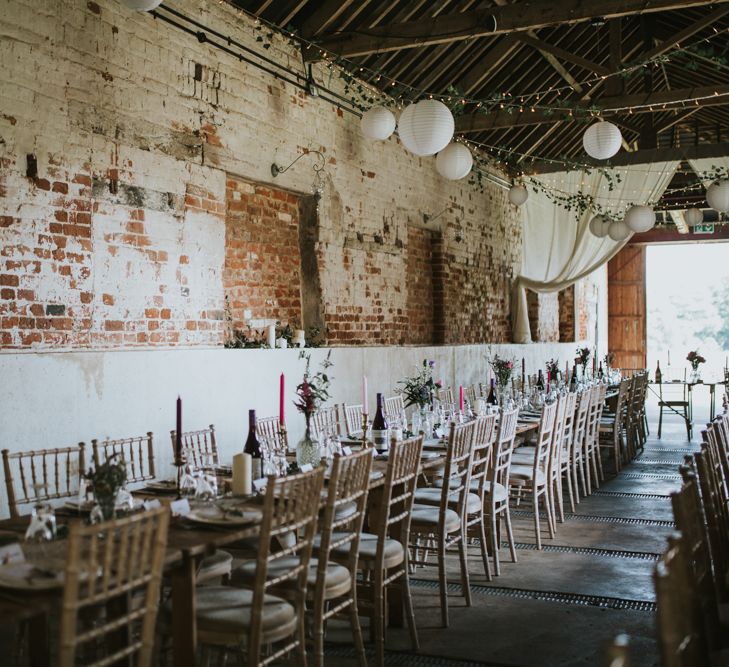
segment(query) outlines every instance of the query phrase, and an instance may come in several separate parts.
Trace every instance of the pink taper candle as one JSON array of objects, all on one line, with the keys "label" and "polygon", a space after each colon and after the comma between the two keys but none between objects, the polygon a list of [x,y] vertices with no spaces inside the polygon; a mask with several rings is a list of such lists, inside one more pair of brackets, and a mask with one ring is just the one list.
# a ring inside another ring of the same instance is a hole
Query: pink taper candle
[{"label": "pink taper candle", "polygon": [[367,377],[363,375],[362,386],[362,410],[363,414],[368,414],[368,384]]},{"label": "pink taper candle", "polygon": [[462,414],[464,411],[464,390],[463,386],[459,386],[459,409]]},{"label": "pink taper candle", "polygon": [[285,423],[284,405],[285,383],[285,377],[283,373],[281,373],[280,378],[279,417],[279,421],[282,427]]}]

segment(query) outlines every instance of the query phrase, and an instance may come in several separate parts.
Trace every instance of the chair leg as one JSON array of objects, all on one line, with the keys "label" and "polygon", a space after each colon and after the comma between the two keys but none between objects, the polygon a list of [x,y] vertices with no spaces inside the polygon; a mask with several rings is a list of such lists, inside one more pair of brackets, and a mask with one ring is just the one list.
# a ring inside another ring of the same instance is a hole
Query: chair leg
[{"label": "chair leg", "polygon": [[489,558],[487,544],[487,539],[483,513],[479,523],[480,541],[481,552],[485,575],[488,581],[492,580],[489,562]]},{"label": "chair leg", "polygon": [[657,436],[658,439],[661,439],[662,425],[663,410],[663,406],[661,405],[659,409],[659,418]]},{"label": "chair leg", "polygon": [[469,577],[466,538],[465,531],[462,531],[460,540],[458,544],[461,573],[461,582],[463,591],[467,606],[472,606],[472,601],[470,587],[470,579]]},{"label": "chair leg", "polygon": [[306,642],[306,620],[305,609],[302,608],[299,613],[298,624],[299,643],[297,649],[297,662],[300,667],[307,667]]},{"label": "chair leg", "polygon": [[571,465],[570,474],[572,478],[572,484],[574,492],[574,500],[576,505],[580,503],[580,496],[579,487],[578,472],[579,466],[578,462],[572,462]]},{"label": "chair leg", "polygon": [[413,605],[409,578],[406,570],[403,575],[402,580],[402,590],[403,598],[412,648],[415,651],[419,650],[419,643]]},{"label": "chair leg", "polygon": [[572,473],[570,467],[566,471],[566,478],[567,482],[568,494],[570,505],[570,509],[573,514],[575,511],[575,504],[574,493],[572,483]]},{"label": "chair leg", "polygon": [[384,659],[385,607],[384,586],[382,582],[382,572],[375,575],[373,591],[373,614],[371,622],[374,629],[375,641],[376,663],[380,667],[384,667]]},{"label": "chair leg", "polygon": [[550,500],[550,495],[547,488],[543,491],[542,495],[547,515],[548,530],[549,538],[554,540],[555,534],[555,523],[556,525],[554,510],[552,503]]},{"label": "chair leg", "polygon": [[508,540],[509,544],[510,553],[513,563],[517,563],[517,558],[514,540],[509,508],[507,504],[503,513],[504,515]]},{"label": "chair leg", "polygon": [[540,529],[540,522],[539,511],[538,498],[536,488],[536,484],[533,493],[533,506],[534,514],[535,534],[537,549],[541,551],[542,547]]},{"label": "chair leg", "polygon": [[565,519],[564,514],[564,501],[563,494],[562,477],[560,472],[555,480],[556,490],[557,507],[559,514],[559,521],[563,524]]},{"label": "chair leg", "polygon": [[353,593],[353,600],[349,607],[349,615],[353,638],[354,645],[357,652],[360,667],[367,667],[367,662],[364,645],[359,616],[357,610],[357,604],[356,589]]},{"label": "chair leg", "polygon": [[446,628],[449,626],[448,610],[447,591],[446,555],[445,540],[445,536],[439,535],[437,548],[438,554],[439,587],[442,622],[442,626]]},{"label": "chair leg", "polygon": [[493,546],[493,554],[494,570],[495,576],[500,576],[499,550],[500,546],[497,535],[497,516],[495,512],[491,514],[491,522],[490,527],[492,544]]}]

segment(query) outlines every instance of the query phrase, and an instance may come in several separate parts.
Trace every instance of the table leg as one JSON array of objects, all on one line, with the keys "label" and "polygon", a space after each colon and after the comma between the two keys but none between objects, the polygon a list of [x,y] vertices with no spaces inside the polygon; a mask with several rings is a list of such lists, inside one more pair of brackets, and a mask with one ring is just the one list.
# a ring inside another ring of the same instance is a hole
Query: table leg
[{"label": "table leg", "polygon": [[49,641],[48,614],[44,612],[36,615],[27,621],[29,635],[28,639],[29,647],[29,655],[31,667],[46,667],[51,664]]},{"label": "table leg", "polygon": [[715,417],[715,385],[711,383],[710,388],[710,421],[713,421]]},{"label": "table leg", "polygon": [[183,562],[171,572],[172,602],[172,629],[173,663],[177,667],[194,666],[196,661],[197,638],[195,588],[196,563],[193,557],[186,553],[183,557]]}]

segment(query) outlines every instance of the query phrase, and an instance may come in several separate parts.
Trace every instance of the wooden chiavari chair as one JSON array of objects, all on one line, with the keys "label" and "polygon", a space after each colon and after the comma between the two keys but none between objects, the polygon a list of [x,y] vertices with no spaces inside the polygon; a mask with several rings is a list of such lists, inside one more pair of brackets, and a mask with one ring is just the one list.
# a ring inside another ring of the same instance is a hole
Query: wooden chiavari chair
[{"label": "wooden chiavari chair", "polygon": [[586,390],[577,394],[577,403],[570,458],[570,466],[574,488],[576,505],[580,502],[579,484],[581,480],[582,488],[582,495],[587,496],[591,492],[589,476],[586,472],[586,462],[584,452],[587,427],[587,420],[591,397],[591,390]]},{"label": "wooden chiavari chair", "polygon": [[153,440],[153,432],[149,432],[144,436],[133,437],[118,439],[109,439],[101,441],[95,439],[91,440],[94,465],[97,466],[115,456],[124,461],[127,469],[127,484],[144,482],[155,478],[155,470]]},{"label": "wooden chiavari chair", "polygon": [[82,441],[78,446],[11,453],[7,448],[2,450],[3,464],[10,516],[14,518],[19,517],[19,507],[37,503],[78,496],[81,478],[85,473],[85,446]]},{"label": "wooden chiavari chair", "polygon": [[[309,563],[307,598],[310,604],[311,629],[313,634],[315,663],[320,667],[324,663],[323,645],[326,620],[344,612],[348,613],[361,665],[367,665],[357,611],[356,582],[358,548],[366,507],[373,450],[367,449],[346,457],[335,455],[327,487],[327,500],[319,525],[319,533],[314,540],[314,554]],[[233,585],[251,588],[256,580],[256,561],[248,561],[235,570],[232,577]],[[299,557],[291,556],[280,559],[269,566],[267,576],[269,580],[278,578],[289,569],[298,566]],[[284,586],[271,588],[272,593],[291,600],[297,589],[289,579]]]},{"label": "wooden chiavari chair", "polygon": [[[214,425],[210,424],[208,429],[193,431],[183,432],[181,436],[182,450],[183,459],[197,468],[219,465],[219,457],[216,440]],[[176,430],[171,430],[170,432],[173,454],[176,454]]]},{"label": "wooden chiavari chair", "polygon": [[[342,412],[347,434],[350,438],[359,438],[363,437],[363,404],[350,405],[343,402],[342,407]],[[388,415],[388,421],[390,418]]]},{"label": "wooden chiavari chair", "polygon": [[318,439],[337,436],[341,434],[339,415],[339,411],[336,405],[322,408],[312,414],[311,421],[311,435],[313,439]]},{"label": "wooden chiavari chair", "polygon": [[436,398],[442,403],[447,405],[451,405],[455,404],[454,391],[452,387],[445,387],[437,390],[436,393]]},{"label": "wooden chiavari chair", "polygon": [[[161,578],[168,532],[169,512],[168,508],[159,508],[121,519],[88,526],[78,522],[72,523],[69,532],[67,558],[60,618],[60,640],[58,661],[61,667],[71,667],[77,664],[76,655],[88,645],[95,653],[104,652],[86,665],[102,666],[125,662],[143,667],[151,665]],[[106,604],[106,614],[93,613],[93,624],[85,624],[94,608]],[[124,639],[119,641],[119,632],[124,633]]]},{"label": "wooden chiavari chair", "polygon": [[[664,408],[681,416],[685,423],[687,435],[687,438],[690,442],[692,438],[692,425],[689,411],[690,405],[687,393],[686,374],[684,369],[684,380],[681,384],[682,394],[681,398],[664,399],[663,394],[663,383],[658,384],[659,392],[659,417],[657,437],[661,439],[663,416]],[[631,434],[635,418],[633,414],[633,398],[631,395]],[[639,392],[639,389],[636,384],[633,389],[633,393]]]},{"label": "wooden chiavari chair", "polygon": [[[269,665],[296,648],[301,663],[305,664],[305,611],[310,560],[319,510],[324,473],[323,466],[313,471],[281,478],[269,476],[262,508],[263,512],[253,585],[250,589],[228,586],[205,586],[197,589],[196,614],[199,641],[204,645],[217,647],[224,651],[233,648],[245,650],[248,665]],[[282,537],[291,533],[298,534],[298,539],[278,551],[269,550],[272,538]],[[288,584],[292,602],[269,592]],[[278,568],[279,562],[294,557],[297,564],[287,568]],[[269,648],[267,655],[261,655],[265,646]],[[269,572],[277,574],[269,578]]]},{"label": "wooden chiavari chair", "polygon": [[405,410],[404,401],[402,395],[396,395],[391,397],[385,398],[384,405],[386,419],[389,421],[397,420],[401,419],[402,415]]},{"label": "wooden chiavari chair", "polygon": [[[442,488],[434,490],[440,498],[437,506],[422,504],[418,501],[419,491],[415,495],[416,503],[413,507],[411,525],[412,549],[414,553],[423,548],[422,541],[435,543],[439,580],[442,626],[449,627],[447,591],[446,552],[450,546],[457,546],[459,551],[461,581],[467,606],[471,606],[471,599],[465,527],[469,500],[473,503],[474,511],[482,500],[470,491],[470,479],[474,445],[475,421],[462,424],[451,423],[448,441]],[[413,558],[411,564],[418,566],[432,565],[427,558],[427,548],[423,559]]]},{"label": "wooden chiavari chair", "polygon": [[509,507],[509,478],[518,422],[518,407],[510,411],[502,411],[500,416],[493,453],[493,465],[485,491],[486,509],[486,516],[489,520],[491,531],[491,544],[493,552],[494,571],[496,576],[500,575],[500,562],[499,553],[501,542],[501,520],[502,516],[505,523],[511,558],[515,564],[517,560]]},{"label": "wooden chiavari chair", "polygon": [[257,431],[277,453],[285,454],[289,451],[287,432],[281,425],[279,416],[273,416],[258,419],[256,425]]},{"label": "wooden chiavari chair", "polygon": [[385,621],[385,588],[398,586],[401,592],[413,650],[418,650],[419,645],[409,581],[409,557],[408,548],[414,495],[419,473],[423,439],[421,435],[401,441],[391,440],[384,484],[371,511],[370,527],[373,532],[361,534],[358,550],[358,568],[363,574],[357,593],[357,601],[360,614],[372,617],[371,630],[375,636],[376,664],[381,667],[384,663]]},{"label": "wooden chiavari chair", "polygon": [[615,412],[607,414],[604,411],[599,426],[600,442],[600,447],[606,449],[612,453],[616,473],[621,470],[623,458],[627,453],[624,439],[623,416],[626,411],[626,402],[628,397],[631,380],[624,377],[620,383],[616,403]]},{"label": "wooden chiavari chair", "polygon": [[[561,422],[556,429],[555,448],[550,468],[550,477],[552,481],[552,496],[556,514],[558,514],[560,521],[564,523],[564,502],[562,478],[565,467],[565,460],[569,458],[569,450],[575,416],[576,394],[572,392],[560,397],[563,406],[561,418]],[[573,494],[570,481],[568,476],[568,490],[572,511],[574,512]]]},{"label": "wooden chiavari chair", "polygon": [[466,401],[470,404],[471,408],[475,410],[475,405],[477,400],[481,397],[480,392],[480,385],[474,385],[470,385],[464,388],[464,396]]},{"label": "wooden chiavari chair", "polygon": [[[496,414],[479,417],[475,420],[474,442],[469,497],[467,502],[466,529],[468,535],[479,539],[485,574],[488,580],[491,580],[486,529],[487,492],[489,488],[489,478],[493,465],[493,447],[496,434]],[[434,488],[425,488],[416,490],[416,503],[434,505],[440,505],[442,487],[444,478],[438,478],[434,483]],[[451,501],[451,509],[456,504]],[[478,497],[479,503],[475,502]]]},{"label": "wooden chiavari chair", "polygon": [[585,464],[588,470],[588,474],[592,474],[592,484],[595,488],[599,488],[601,480],[604,480],[604,473],[599,448],[599,429],[601,417],[603,410],[607,386],[603,384],[592,386],[590,403],[588,414],[585,441]]},{"label": "wooden chiavari chair", "polygon": [[510,471],[509,484],[512,494],[517,490],[519,498],[523,492],[530,493],[534,512],[535,533],[537,549],[541,550],[542,545],[540,528],[539,507],[539,498],[543,499],[547,517],[548,530],[550,539],[554,537],[554,519],[549,498],[549,460],[558,407],[556,402],[542,407],[542,414],[534,452],[533,465],[517,465],[512,463]]}]

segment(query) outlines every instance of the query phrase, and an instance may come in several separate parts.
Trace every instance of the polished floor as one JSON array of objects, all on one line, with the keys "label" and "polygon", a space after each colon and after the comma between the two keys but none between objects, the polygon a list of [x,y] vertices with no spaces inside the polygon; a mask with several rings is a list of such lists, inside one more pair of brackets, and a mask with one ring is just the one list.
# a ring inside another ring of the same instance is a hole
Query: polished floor
[{"label": "polished floor", "polygon": [[[544,539],[542,552],[534,549],[533,516],[527,507],[514,511],[518,563],[511,563],[506,549],[502,549],[502,575],[486,582],[476,546],[469,551],[473,604],[469,609],[460,593],[456,553],[450,556],[450,628],[441,628],[435,567],[418,569],[414,575],[414,599],[421,650],[412,653],[405,630],[393,629],[388,632],[386,665],[484,665],[534,666],[601,665],[603,646],[619,633],[630,635],[632,665],[643,667],[659,664],[655,633],[655,597],[651,573],[673,527],[669,494],[680,487],[678,468],[686,454],[697,449],[698,430],[692,443],[687,442],[684,426],[677,418],[667,418],[661,441],[655,437],[657,419],[650,415],[651,436],[641,456],[616,475],[606,470],[606,480],[597,492],[582,501],[558,528],[555,539]],[[329,643],[326,663],[339,665],[356,664],[344,628],[336,630],[343,643]]]}]

